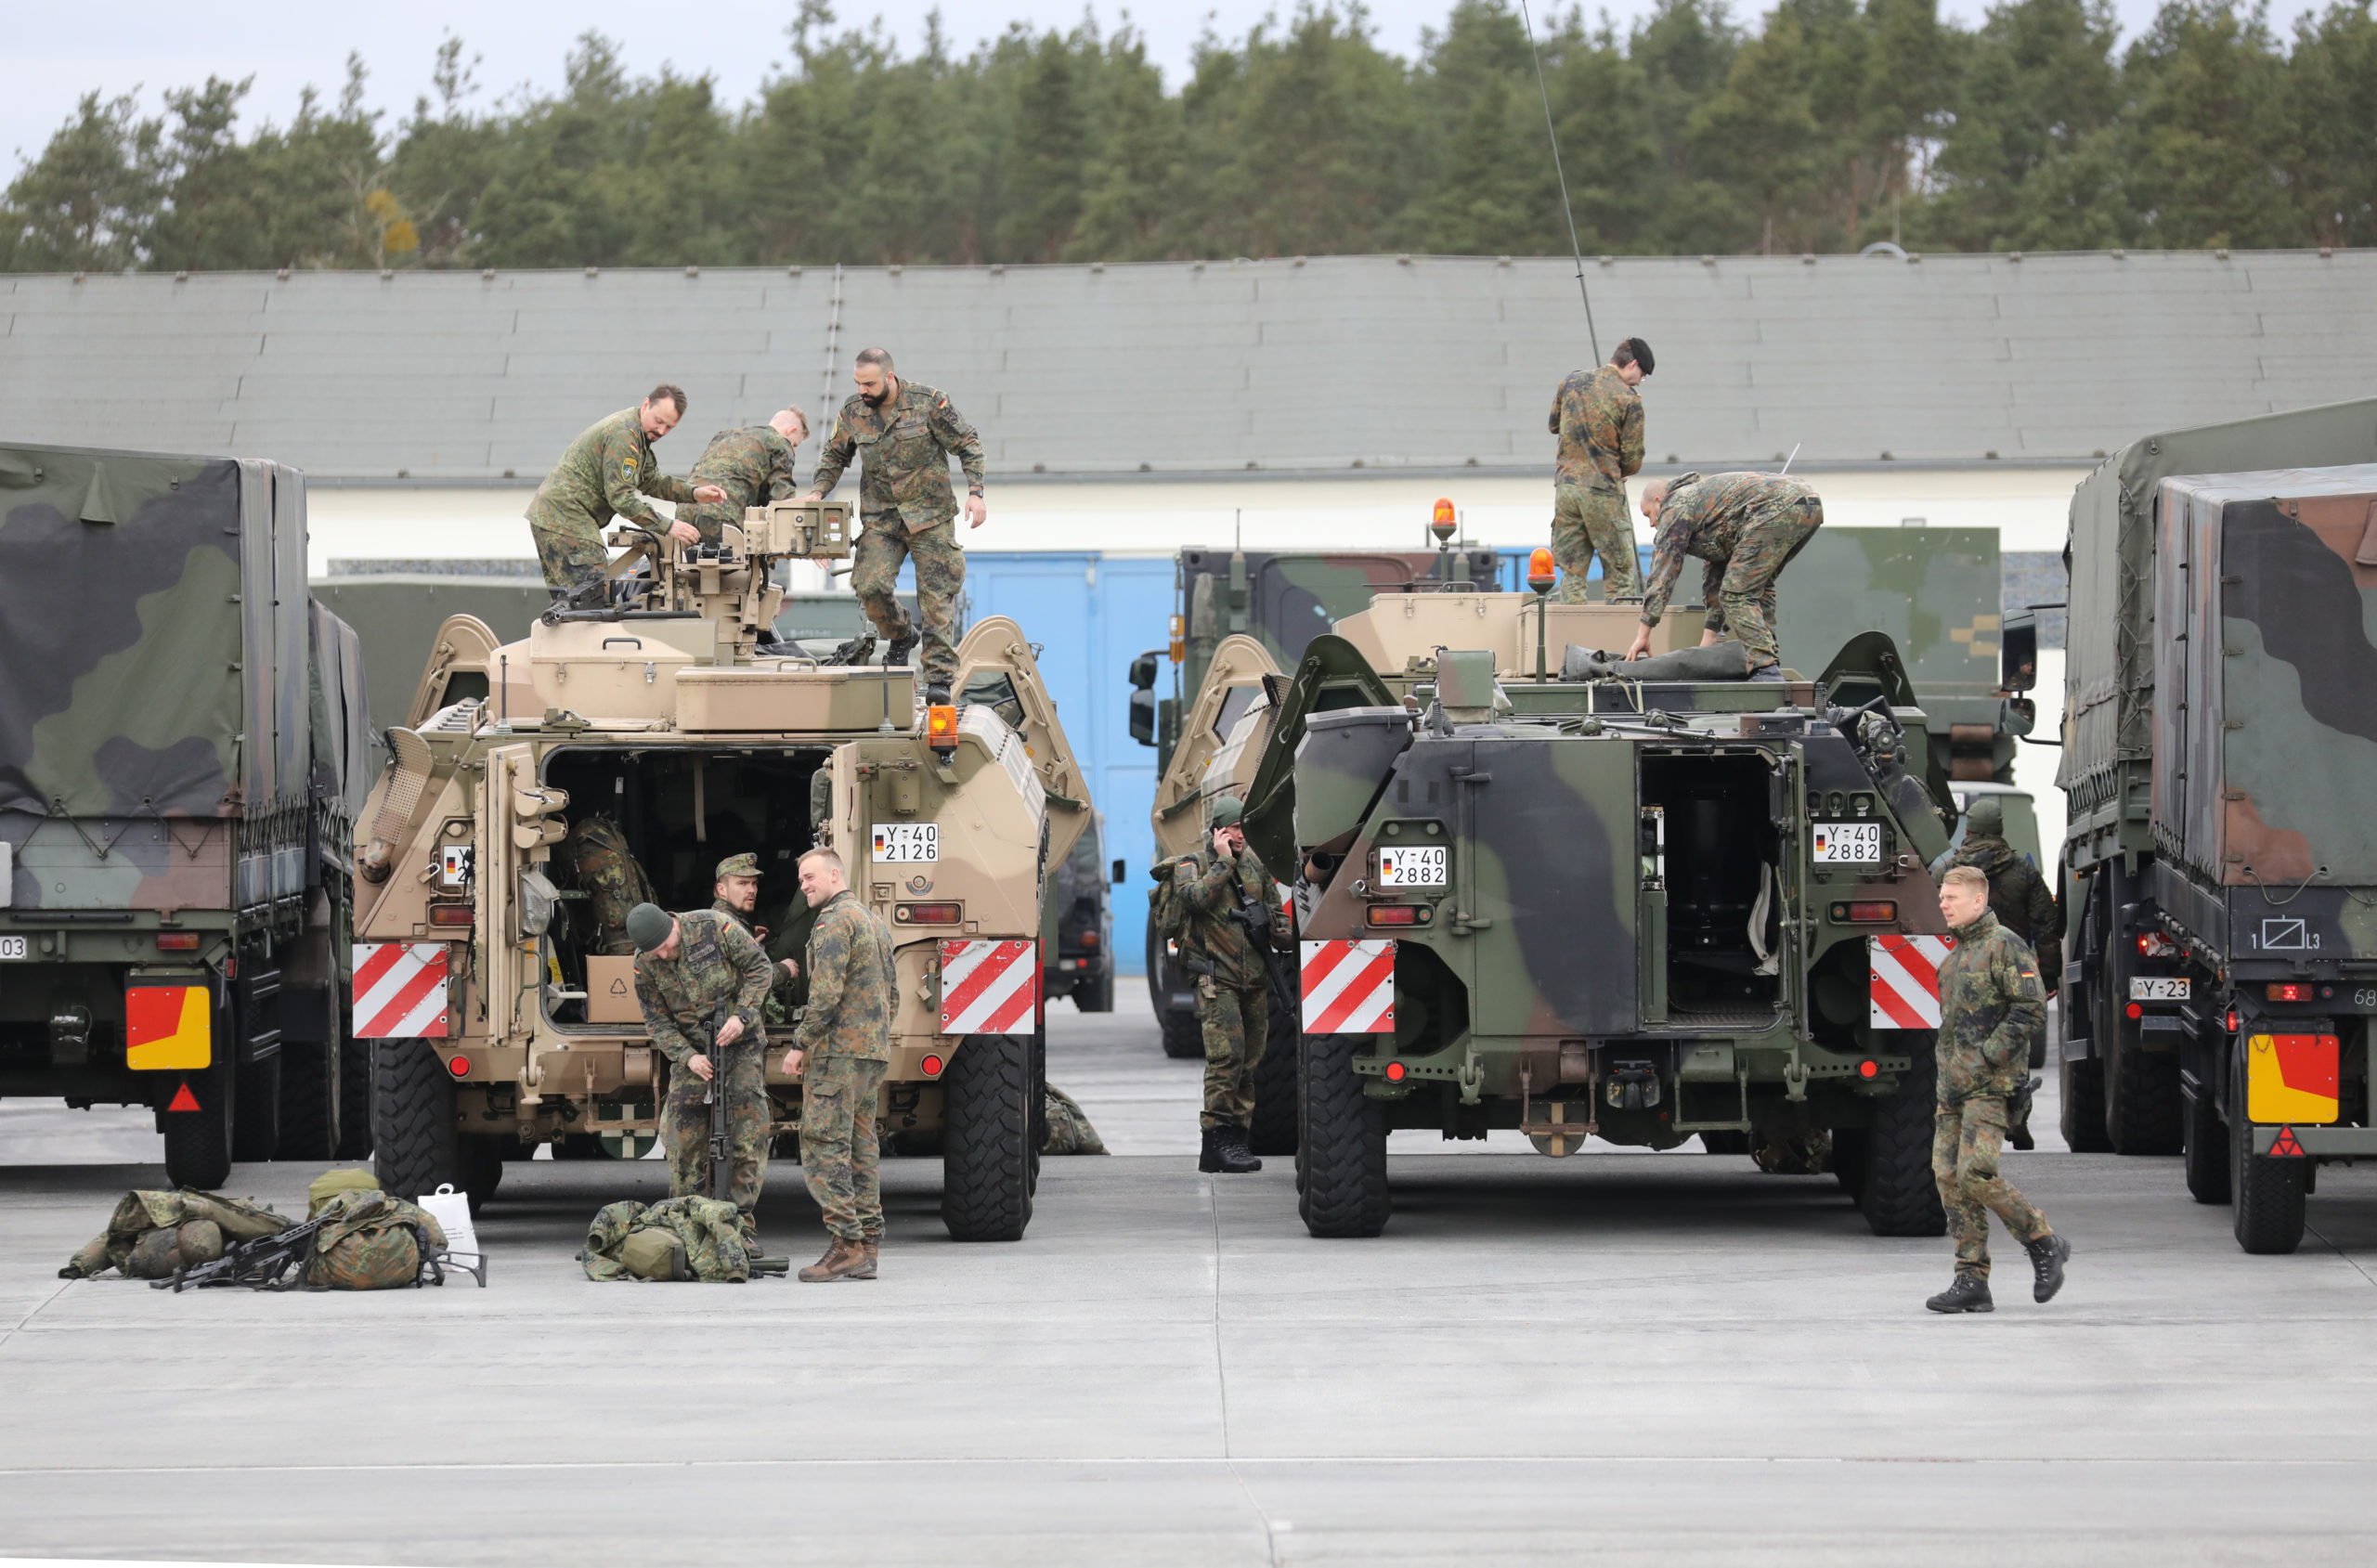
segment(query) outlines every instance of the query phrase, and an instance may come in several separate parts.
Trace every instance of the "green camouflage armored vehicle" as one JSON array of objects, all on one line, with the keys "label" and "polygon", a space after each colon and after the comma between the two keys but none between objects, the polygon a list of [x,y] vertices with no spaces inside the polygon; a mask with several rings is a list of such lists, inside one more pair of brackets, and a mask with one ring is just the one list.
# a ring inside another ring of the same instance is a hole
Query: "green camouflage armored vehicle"
[{"label": "green camouflage armored vehicle", "polygon": [[150,1107],[157,1114],[170,1182],[218,1186],[235,1160],[357,1158],[370,1147],[368,1065],[346,1033],[350,823],[370,765],[362,657],[352,631],[307,597],[305,480],[273,462],[18,446],[0,447],[0,553],[9,594],[0,620],[0,1095]]},{"label": "green camouflage armored vehicle", "polygon": [[[1389,597],[1308,648],[1282,695],[1248,796],[1249,841],[1277,875],[1295,877],[1299,917],[1301,1206],[1316,1236],[1376,1235],[1390,1215],[1386,1133],[1403,1127],[1467,1139],[1514,1127],[1549,1156],[1572,1154],[1589,1136],[1665,1149],[1698,1134],[1713,1147],[1749,1148],[1769,1170],[1837,1170],[1878,1235],[1937,1235],[1944,1224],[1929,1165],[1942,925],[1927,864],[1945,848],[1945,781],[1925,757],[1923,714],[1888,637],[1861,633],[1814,682],[1699,679],[1729,660],[1680,652],[1613,673],[1585,653],[1631,635],[1631,608],[1552,605],[1546,680],[1527,672],[1539,610],[1525,595]],[[1516,645],[1455,650],[1454,630],[1509,621]]]},{"label": "green camouflage armored vehicle", "polygon": [[[550,1143],[559,1155],[641,1156],[656,1142],[669,1065],[647,1039],[620,921],[636,897],[679,911],[709,907],[717,862],[755,852],[764,875],[756,923],[779,936],[797,927],[797,857],[817,844],[839,852],[853,888],[895,932],[901,989],[881,1131],[942,1152],[944,1224],[960,1239],[1014,1239],[1030,1221],[1043,1114],[1038,939],[1045,882],[1090,817],[1080,773],[1021,630],[1002,616],[976,623],[958,647],[964,707],[919,706],[914,668],[838,665],[771,634],[782,607],[771,567],[786,557],[848,554],[845,508],[785,502],[751,512],[715,546],[689,547],[623,526],[613,575],[643,583],[639,607],[548,613],[509,644],[465,616],[442,628],[405,722],[386,731],[393,757],[358,821],[356,1032],[377,1042],[378,1166],[391,1191],[422,1192],[448,1180],[484,1202],[511,1161]],[[801,1083],[781,1072],[790,1023],[776,1023],[766,1068],[776,1136],[797,1132]]]},{"label": "green camouflage armored vehicle", "polygon": [[[2322,1161],[2377,1156],[2370,1100],[2371,1017],[2377,1017],[2377,828],[2369,786],[2377,767],[2377,409],[2367,400],[2163,434],[2124,447],[2080,486],[2071,510],[2069,637],[2061,772],[2071,817],[2062,852],[2068,936],[2062,1074],[2064,1134],[2073,1148],[2183,1154],[2188,1186],[2200,1202],[2233,1202],[2235,1235],[2248,1252],[2291,1252],[2305,1229],[2305,1198]],[[2009,664],[2026,632],[2008,631]]]}]

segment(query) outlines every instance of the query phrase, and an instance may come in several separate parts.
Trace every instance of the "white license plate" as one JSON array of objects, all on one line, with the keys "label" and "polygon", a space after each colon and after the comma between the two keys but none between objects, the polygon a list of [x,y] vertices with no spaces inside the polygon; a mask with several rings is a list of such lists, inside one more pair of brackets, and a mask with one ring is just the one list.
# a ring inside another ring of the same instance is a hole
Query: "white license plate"
[{"label": "white license plate", "polygon": [[872,861],[877,863],[935,862],[939,860],[938,823],[878,823],[873,828]]},{"label": "white license plate", "polygon": [[1448,849],[1440,846],[1388,849],[1383,849],[1378,851],[1379,885],[1385,888],[1444,888],[1448,880]]},{"label": "white license plate", "polygon": [[1878,864],[1882,859],[1881,841],[1882,824],[1877,821],[1863,822],[1822,823],[1813,823],[1812,861],[1819,864]]},{"label": "white license plate", "polygon": [[474,847],[465,846],[442,846],[439,876],[440,887],[450,889],[467,888],[472,880],[474,857]]},{"label": "white license plate", "polygon": [[23,960],[29,958],[29,938],[17,934],[16,936],[0,936],[0,961]]},{"label": "white license plate", "polygon": [[2129,999],[2133,1001],[2186,1001],[2190,999],[2190,979],[2186,978],[2150,977],[2132,977],[2129,981]]}]

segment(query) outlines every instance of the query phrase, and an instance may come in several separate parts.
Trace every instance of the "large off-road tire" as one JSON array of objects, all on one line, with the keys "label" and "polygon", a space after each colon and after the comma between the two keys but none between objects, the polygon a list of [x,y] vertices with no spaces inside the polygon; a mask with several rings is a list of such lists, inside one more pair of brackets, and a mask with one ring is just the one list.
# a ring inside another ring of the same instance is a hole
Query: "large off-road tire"
[{"label": "large off-road tire", "polygon": [[1392,1197],[1386,1168],[1387,1130],[1382,1104],[1363,1093],[1364,1080],[1353,1070],[1352,1059],[1364,1036],[1296,1035],[1303,1164],[1299,1209],[1310,1234],[1318,1238],[1366,1238],[1379,1235],[1392,1214]]},{"label": "large off-road tire", "polygon": [[2112,1151],[2107,1132],[2103,1090],[2102,1062],[2095,1058],[2063,1059],[2059,1068],[2060,1095],[2059,1128],[2071,1153],[2105,1153]]},{"label": "large off-road tire", "polygon": [[1299,1134],[1296,1062],[1299,1017],[1297,1007],[1282,999],[1275,986],[1271,993],[1265,1054],[1254,1071],[1250,1146],[1255,1156],[1291,1157],[1297,1151]]},{"label": "large off-road tire", "polygon": [[1033,1130],[1043,1111],[1029,1037],[972,1035],[952,1054],[945,1078],[942,1218],[952,1238],[961,1241],[1010,1241],[1021,1238],[1033,1213]]},{"label": "large off-road tire", "polygon": [[432,1043],[415,1039],[383,1039],[373,1043],[373,1133],[375,1167],[386,1192],[408,1199],[434,1192],[442,1183],[467,1191],[458,1134],[453,1082]]},{"label": "large off-road tire", "polygon": [[235,1068],[225,1052],[213,1067],[201,1071],[169,1076],[173,1086],[165,1092],[168,1102],[185,1081],[201,1108],[196,1111],[161,1112],[161,1121],[164,1138],[164,1165],[171,1186],[209,1190],[220,1187],[228,1178],[232,1164]]},{"label": "large off-road tire", "polygon": [[275,1158],[284,1160],[323,1161],[337,1158],[341,1109],[337,1043],[285,1045],[281,1051],[280,1137]]},{"label": "large off-road tire", "polygon": [[369,1159],[373,1149],[373,1071],[371,1042],[354,1039],[342,1008],[338,1075],[340,1102],[339,1142],[334,1157],[341,1161],[359,1161]]},{"label": "large off-road tire", "polygon": [[1176,1059],[1203,1059],[1201,1021],[1194,1010],[1176,1011],[1163,1008],[1160,1004],[1158,1014],[1163,1053],[1168,1057]]},{"label": "large off-road tire", "polygon": [[2243,1084],[2237,1081],[2230,1088],[2230,1177],[2233,1192],[2232,1226],[2238,1243],[2248,1254],[2280,1255],[2295,1252],[2305,1231],[2309,1160],[2302,1158],[2272,1158],[2251,1153],[2251,1125],[2245,1115]]},{"label": "large off-road tire", "polygon": [[277,1156],[280,1143],[283,1075],[286,1055],[284,1048],[259,1061],[245,1063],[235,1076],[232,1153],[237,1162],[269,1161]]},{"label": "large off-road tire", "polygon": [[2229,1131],[2219,1111],[2215,1090],[2207,1083],[2185,1104],[2183,1167],[2187,1186],[2195,1201],[2210,1206],[2230,1203],[2233,1191]]},{"label": "large off-road tire", "polygon": [[1873,1124],[1868,1135],[1859,1206],[1874,1235],[1892,1237],[1936,1237],[1945,1233],[1946,1220],[1930,1163],[1936,1108],[1936,1035],[1923,1030],[1901,1035],[1912,1062],[1890,1097],[1875,1101]]},{"label": "large off-road tire", "polygon": [[2168,1155],[2181,1152],[2184,1139],[2183,1105],[2176,1053],[2149,1053],[2135,1043],[2115,1037],[2104,1040],[2103,1071],[2106,1134],[2113,1152],[2124,1155]]},{"label": "large off-road tire", "polygon": [[1831,1168],[1841,1187],[1855,1203],[1862,1196],[1870,1159],[1871,1133],[1865,1128],[1838,1128],[1834,1130]]}]

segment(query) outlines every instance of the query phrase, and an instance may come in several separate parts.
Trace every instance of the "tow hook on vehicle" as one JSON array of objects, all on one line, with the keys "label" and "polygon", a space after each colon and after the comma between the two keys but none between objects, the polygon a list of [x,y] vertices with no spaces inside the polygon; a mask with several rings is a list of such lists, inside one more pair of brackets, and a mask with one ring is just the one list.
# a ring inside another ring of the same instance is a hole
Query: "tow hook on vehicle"
[{"label": "tow hook on vehicle", "polygon": [[1465,1052],[1462,1063],[1456,1070],[1455,1079],[1460,1090],[1460,1104],[1474,1106],[1480,1103],[1484,1078],[1483,1066],[1477,1060],[1475,1044],[1473,1041]]},{"label": "tow hook on vehicle", "polygon": [[1786,1089],[1786,1102],[1804,1102],[1810,1072],[1795,1049],[1792,1058],[1785,1067],[1782,1074]]}]

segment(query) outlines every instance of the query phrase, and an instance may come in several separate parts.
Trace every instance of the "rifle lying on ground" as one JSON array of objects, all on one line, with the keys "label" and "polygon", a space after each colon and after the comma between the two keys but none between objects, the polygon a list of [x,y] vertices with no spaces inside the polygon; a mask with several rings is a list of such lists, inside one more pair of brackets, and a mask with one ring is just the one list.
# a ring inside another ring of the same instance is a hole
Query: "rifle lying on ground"
[{"label": "rifle lying on ground", "polygon": [[[170,1278],[152,1281],[152,1288],[181,1292],[184,1289],[235,1285],[259,1289],[286,1290],[303,1287],[305,1264],[314,1253],[314,1239],[323,1228],[375,1212],[386,1204],[384,1195],[374,1195],[368,1202],[352,1208],[332,1208],[313,1218],[293,1224],[274,1235],[235,1243],[214,1262],[179,1268]],[[486,1263],[465,1264],[433,1243],[426,1228],[418,1223],[403,1222],[412,1235],[420,1261],[414,1285],[444,1285],[447,1263],[474,1276],[483,1289],[486,1285]]]}]

